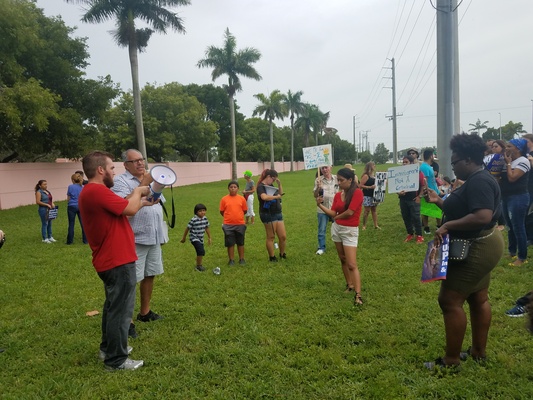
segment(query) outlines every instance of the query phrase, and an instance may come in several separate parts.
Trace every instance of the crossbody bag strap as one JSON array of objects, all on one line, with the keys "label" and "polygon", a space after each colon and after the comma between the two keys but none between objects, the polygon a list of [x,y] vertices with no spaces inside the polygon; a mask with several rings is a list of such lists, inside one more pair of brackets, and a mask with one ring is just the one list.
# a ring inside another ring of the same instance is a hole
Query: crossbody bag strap
[{"label": "crossbody bag strap", "polygon": [[167,223],[170,228],[174,228],[175,226],[175,206],[173,193],[173,189],[172,185],[170,186],[171,190],[171,194],[172,210],[172,214],[170,220],[166,209],[166,208],[162,202],[161,203],[162,208],[164,213],[167,220]]}]

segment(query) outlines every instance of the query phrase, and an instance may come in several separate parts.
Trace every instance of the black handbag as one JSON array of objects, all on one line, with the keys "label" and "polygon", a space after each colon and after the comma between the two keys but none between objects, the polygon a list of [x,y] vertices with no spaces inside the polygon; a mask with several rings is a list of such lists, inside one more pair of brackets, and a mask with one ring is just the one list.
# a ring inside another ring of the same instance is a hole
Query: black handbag
[{"label": "black handbag", "polygon": [[451,238],[449,244],[449,248],[448,259],[456,261],[464,261],[468,256],[469,251],[472,240],[456,238]]}]

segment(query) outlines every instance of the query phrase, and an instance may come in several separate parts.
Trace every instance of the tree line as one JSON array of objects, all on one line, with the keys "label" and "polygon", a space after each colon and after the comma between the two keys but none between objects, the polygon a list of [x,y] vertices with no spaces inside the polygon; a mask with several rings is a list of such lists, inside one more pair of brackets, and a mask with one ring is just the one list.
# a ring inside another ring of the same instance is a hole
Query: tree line
[{"label": "tree line", "polygon": [[[59,157],[77,159],[93,148],[106,148],[118,158],[123,148],[136,147],[152,161],[232,161],[233,174],[236,178],[236,161],[271,161],[281,160],[302,161],[302,147],[329,143],[333,146],[334,162],[339,165],[348,162],[373,160],[379,164],[389,160],[389,152],[383,143],[378,144],[373,155],[367,151],[356,154],[353,144],[340,138],[336,129],[327,126],[330,113],[322,111],[318,105],[303,100],[303,91],[260,93],[254,95],[258,102],[250,119],[242,114],[234,97],[242,88],[241,78],[260,80],[261,76],[253,66],[261,57],[260,51],[254,48],[238,49],[236,38],[226,29],[221,47],[209,46],[195,67],[210,68],[213,82],[222,77],[228,78],[223,86],[172,83],[139,86],[137,53],[145,49],[152,33],[165,33],[169,29],[185,34],[183,22],[171,7],[190,5],[190,0],[144,1],[65,0],[85,5],[82,22],[97,23],[110,19],[115,20],[117,28],[112,34],[117,45],[128,48],[132,77],[132,91],[123,91],[109,76],[89,80],[85,75],[89,54],[85,38],[73,38],[74,29],[65,25],[61,18],[46,17],[32,0],[5,0],[0,3],[0,135],[0,162],[51,161]],[[485,139],[502,137],[507,140],[522,132],[522,124],[510,122],[500,128],[492,128],[478,120],[469,131],[482,132]],[[149,27],[137,28],[136,19],[141,18]],[[275,121],[287,119],[290,126],[277,126]]]},{"label": "tree line", "polygon": [[[212,68],[213,81],[225,74],[229,83],[223,86],[171,83],[158,86],[148,84],[141,88],[133,82],[133,91],[124,91],[108,76],[95,80],[84,76],[89,57],[86,38],[73,38],[74,29],[65,25],[61,18],[47,17],[31,0],[5,0],[0,3],[0,87],[0,162],[20,162],[51,161],[59,157],[77,159],[93,148],[105,148],[118,158],[125,148],[134,147],[141,149],[145,141],[147,157],[154,161],[249,161],[302,160],[302,147],[328,143],[332,144],[337,163],[354,161],[355,152],[352,144],[340,138],[335,130],[327,127],[328,113],[322,112],[318,105],[302,101],[302,91],[283,93],[277,90],[269,94],[255,94],[258,104],[250,119],[242,114],[233,96],[241,87],[240,76],[261,79],[252,64],[260,58],[260,52],[252,48],[237,50],[235,37],[226,29],[223,47],[210,46],[196,66]],[[123,19],[128,7],[144,7],[146,2],[117,1],[120,6],[115,14],[118,30],[112,33],[118,45],[128,47],[132,72],[139,68],[134,53],[148,46],[148,40],[154,29],[137,29],[132,21]],[[171,27],[179,32],[185,31],[180,19],[154,2],[151,10],[140,9],[134,15],[146,12],[153,16],[148,25]],[[82,22],[100,22],[109,10],[101,8],[109,3],[96,0],[77,1],[88,6]],[[289,118],[290,126],[277,127],[274,120]],[[166,3],[173,5],[188,5],[186,0],[173,0]]]}]

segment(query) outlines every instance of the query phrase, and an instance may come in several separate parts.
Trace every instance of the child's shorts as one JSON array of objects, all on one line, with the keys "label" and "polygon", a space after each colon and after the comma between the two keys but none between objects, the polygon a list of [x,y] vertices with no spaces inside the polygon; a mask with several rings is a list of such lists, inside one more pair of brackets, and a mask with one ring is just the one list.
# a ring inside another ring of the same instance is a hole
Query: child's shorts
[{"label": "child's shorts", "polygon": [[195,249],[196,251],[197,256],[205,256],[205,252],[204,243],[201,242],[197,240],[196,241],[192,241],[191,243]]},{"label": "child's shorts", "polygon": [[225,247],[231,247],[237,244],[237,246],[244,246],[245,237],[246,225],[233,225],[223,224],[222,227],[225,237]]}]

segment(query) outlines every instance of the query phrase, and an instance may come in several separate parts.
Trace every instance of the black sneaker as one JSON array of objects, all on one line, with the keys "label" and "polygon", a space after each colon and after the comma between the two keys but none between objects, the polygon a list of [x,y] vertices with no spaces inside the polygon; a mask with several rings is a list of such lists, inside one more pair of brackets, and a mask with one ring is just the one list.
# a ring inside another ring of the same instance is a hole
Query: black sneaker
[{"label": "black sneaker", "polygon": [[246,265],[246,263],[245,259],[240,259],[239,261],[239,265]]},{"label": "black sneaker", "polygon": [[128,336],[134,339],[138,337],[138,335],[136,331],[135,325],[134,323],[130,323],[130,326],[128,330]]},{"label": "black sneaker", "polygon": [[277,260],[276,256],[271,256],[273,257],[269,257],[269,261],[272,262],[278,262],[278,258]]},{"label": "black sneaker", "polygon": [[204,267],[201,265],[197,265],[195,268],[195,270],[199,272],[203,272],[205,271],[205,267]]},{"label": "black sneaker", "polygon": [[286,258],[286,253],[281,254],[281,252],[279,256],[281,260],[282,259],[286,259],[287,257]]},{"label": "black sneaker", "polygon": [[229,260],[228,265],[230,266],[234,266],[235,265],[235,261],[233,260]]},{"label": "black sneaker", "polygon": [[427,234],[431,234],[431,232],[429,227],[424,227],[424,233]]},{"label": "black sneaker", "polygon": [[163,319],[164,317],[155,313],[151,310],[145,315],[144,316],[139,313],[137,316],[137,320],[143,322],[148,322]]}]

